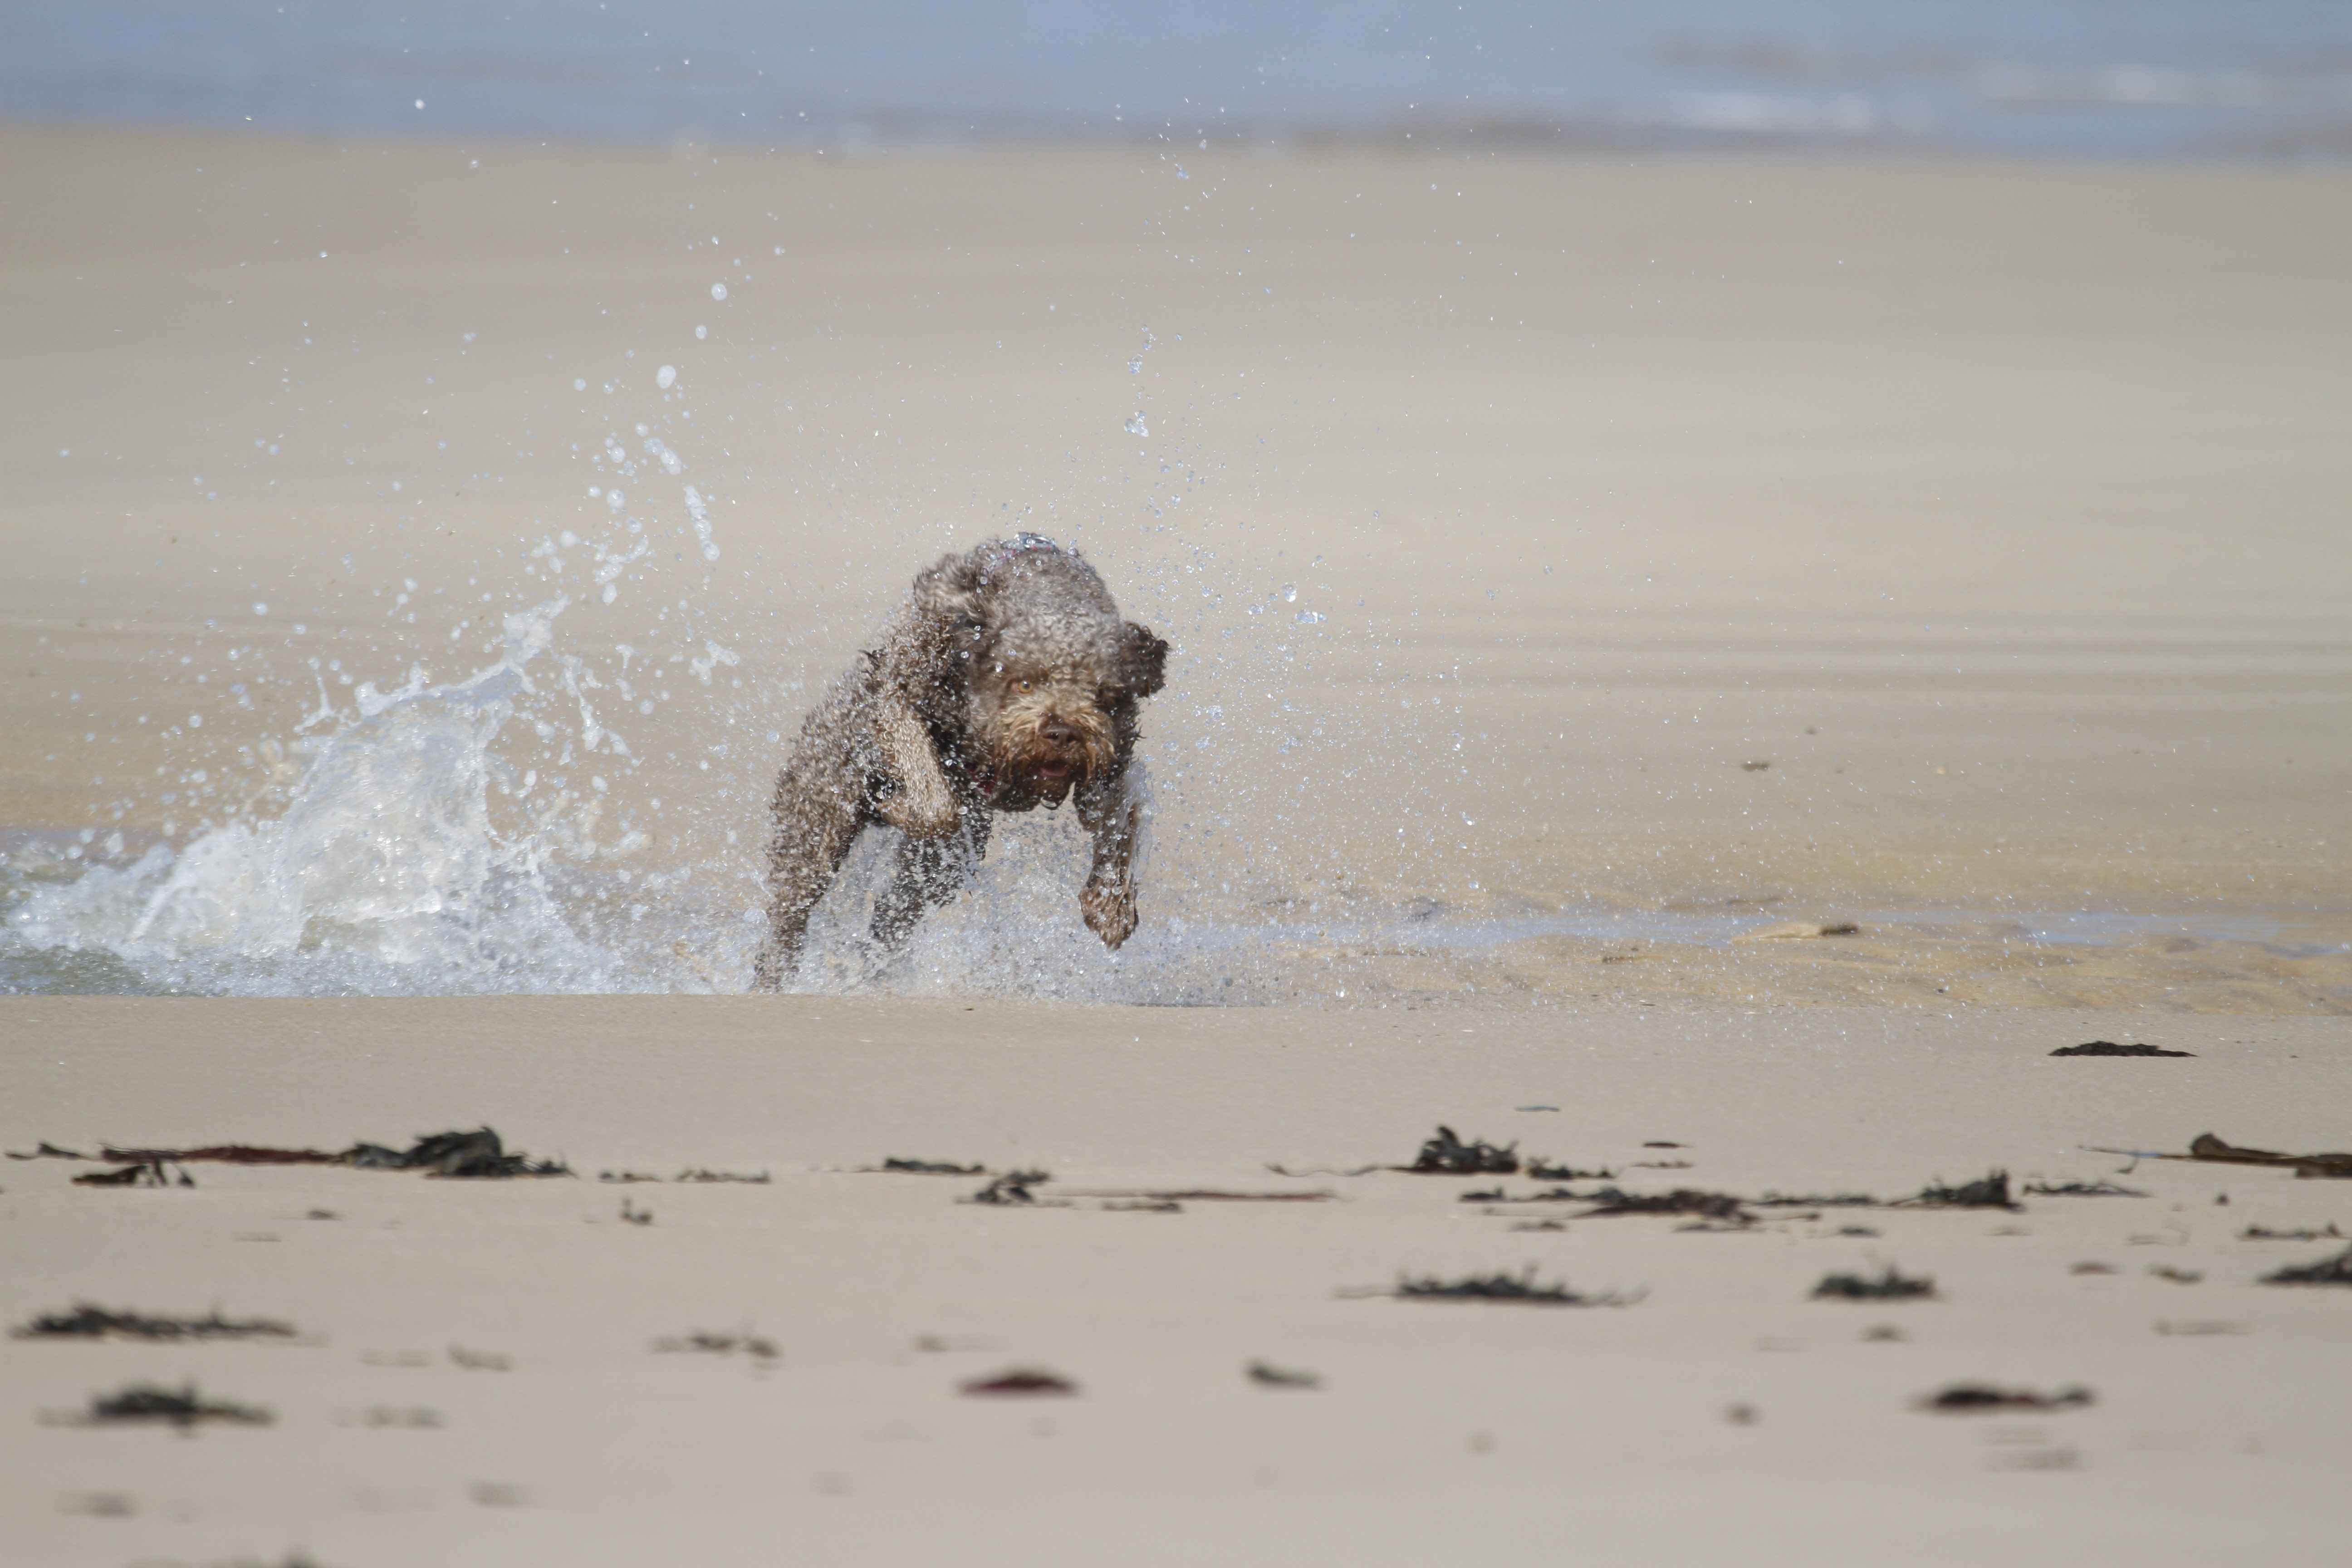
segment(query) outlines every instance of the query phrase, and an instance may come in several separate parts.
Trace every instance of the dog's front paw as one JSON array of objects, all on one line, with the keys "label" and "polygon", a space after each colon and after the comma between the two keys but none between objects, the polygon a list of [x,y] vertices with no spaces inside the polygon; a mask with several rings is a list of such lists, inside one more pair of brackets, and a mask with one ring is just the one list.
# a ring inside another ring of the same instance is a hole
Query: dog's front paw
[{"label": "dog's front paw", "polygon": [[1114,884],[1090,880],[1083,887],[1078,900],[1086,924],[1100,937],[1107,948],[1116,950],[1135,931],[1138,922],[1135,891],[1132,883],[1123,882]]}]

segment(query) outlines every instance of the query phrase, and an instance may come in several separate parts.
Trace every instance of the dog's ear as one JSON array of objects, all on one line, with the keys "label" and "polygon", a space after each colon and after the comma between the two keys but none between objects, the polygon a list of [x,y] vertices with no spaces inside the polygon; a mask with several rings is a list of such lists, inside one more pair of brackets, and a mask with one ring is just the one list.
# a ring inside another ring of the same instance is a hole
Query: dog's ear
[{"label": "dog's ear", "polygon": [[949,554],[916,576],[911,590],[908,635],[898,638],[887,658],[899,677],[922,681],[952,680],[979,658],[988,637],[982,600],[986,584],[982,567],[971,554]]},{"label": "dog's ear", "polygon": [[1141,624],[1129,621],[1123,628],[1118,665],[1120,686],[1136,698],[1149,698],[1161,689],[1164,684],[1166,661],[1170,650],[1168,643]]}]

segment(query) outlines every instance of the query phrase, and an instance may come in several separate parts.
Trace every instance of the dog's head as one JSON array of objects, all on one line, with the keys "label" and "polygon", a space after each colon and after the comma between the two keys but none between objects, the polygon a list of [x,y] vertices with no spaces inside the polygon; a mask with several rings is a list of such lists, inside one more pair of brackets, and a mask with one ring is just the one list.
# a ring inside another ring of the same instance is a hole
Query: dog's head
[{"label": "dog's head", "polygon": [[915,601],[940,672],[992,779],[995,804],[1010,808],[1058,804],[1075,789],[1118,765],[1120,723],[1163,684],[1168,645],[1147,628],[1123,619],[1098,575],[1080,556],[1038,535],[1024,533],[943,561],[917,579]]}]

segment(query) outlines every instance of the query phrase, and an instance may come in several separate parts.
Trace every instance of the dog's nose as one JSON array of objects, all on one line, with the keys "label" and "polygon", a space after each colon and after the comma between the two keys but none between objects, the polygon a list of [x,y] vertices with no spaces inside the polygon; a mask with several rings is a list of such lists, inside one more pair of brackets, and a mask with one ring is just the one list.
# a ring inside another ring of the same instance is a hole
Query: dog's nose
[{"label": "dog's nose", "polygon": [[1056,745],[1066,745],[1075,742],[1079,737],[1079,731],[1073,725],[1056,715],[1048,717],[1042,725],[1040,731],[1044,739]]}]

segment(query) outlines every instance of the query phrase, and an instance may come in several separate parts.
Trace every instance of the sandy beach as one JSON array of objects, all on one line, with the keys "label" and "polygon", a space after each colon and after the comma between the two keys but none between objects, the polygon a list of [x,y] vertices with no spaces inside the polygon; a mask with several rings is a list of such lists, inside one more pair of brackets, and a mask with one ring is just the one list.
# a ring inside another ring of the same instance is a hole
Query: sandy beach
[{"label": "sandy beach", "polygon": [[[571,1161],[578,1179],[457,1182],[397,1172],[188,1164],[194,1189],[108,1191],[69,1184],[91,1166],[47,1159],[0,1166],[0,1308],[12,1326],[75,1303],[286,1321],[297,1341],[205,1345],[7,1341],[6,1491],[21,1560],[61,1564],[224,1561],[486,1563],[1422,1561],[1433,1553],[1564,1551],[1600,1563],[2190,1563],[2252,1550],[2278,1563],[2331,1563],[2351,1379],[2341,1289],[2260,1285],[2263,1274],[2345,1250],[2342,1239],[2246,1239],[2345,1225],[2345,1185],[2274,1170],[2115,1157],[2083,1144],[2180,1151],[2200,1132],[2293,1151],[2339,1147],[2347,1058],[2335,1021],[2022,1012],[1601,1007],[1573,1016],[1025,1007],[844,998],[243,1002],[6,1001],[5,1145],[247,1142],[330,1148],[488,1121],[516,1146]],[[1752,1224],[1586,1215],[1588,1204],[1463,1202],[1467,1192],[1627,1191],[1901,1196],[2008,1170],[2021,1209],[1757,1207]],[[110,1430],[47,1425],[142,1378],[268,1408],[268,1427]],[[1335,1173],[1409,1161],[1437,1122],[1613,1180]],[[1538,1282],[1639,1298],[1622,1307],[1380,1299],[1402,1278],[1532,1271]],[[892,1157],[1050,1172],[1030,1207],[973,1205],[982,1177],[858,1173]],[[1968,1382],[2095,1400],[2047,1413],[1931,1414],[1916,1402]],[[1933,1300],[1810,1300],[1827,1274],[1931,1278]],[[2052,1059],[2054,1045],[2145,1031],[2188,1059]],[[1019,1366],[1071,1379],[1075,1395],[986,1399],[959,1386]],[[766,1339],[772,1356],[656,1350],[694,1332]],[[1181,1201],[1162,1213],[1147,1194],[1330,1194],[1323,1202]],[[1254,1384],[1250,1362],[1320,1377],[1315,1389]],[[679,1184],[688,1168],[770,1177],[763,1184]],[[2115,1184],[2137,1195],[2033,1196],[2067,1182]]]},{"label": "sandy beach", "polygon": [[[0,127],[0,1148],[352,1147],[484,1126],[572,1175],[479,1182],[335,1165],[163,1164],[164,1188],[76,1185],[124,1163],[47,1157],[0,1163],[0,1327],[95,1307],[287,1323],[294,1334],[224,1342],[0,1339],[0,1500],[23,1561],[61,1564],[1392,1563],[1544,1550],[1597,1563],[2334,1563],[2352,1292],[2259,1281],[2344,1251],[2352,1187],[2282,1168],[2164,1160],[2201,1134],[2288,1154],[2351,1149],[2352,844],[2352,174],[2303,168],[1045,146],[899,153],[344,141]],[[1156,800],[1139,931],[1114,958],[1076,921],[1077,832],[1057,816],[1011,824],[973,890],[888,959],[856,939],[875,857],[855,860],[789,996],[747,996],[764,800],[786,738],[925,562],[1018,528],[1075,542],[1177,651],[1145,726]],[[85,1424],[94,1398],[189,1382],[270,1422],[111,1430]],[[1440,1124],[1585,1174],[1400,1174]],[[1617,1303],[1392,1299],[1399,1282],[1502,1276]],[[1823,1277],[1894,1267],[1933,1300],[1813,1300]],[[2017,1209],[1891,1205],[2003,1170]],[[959,1390],[1018,1367],[1068,1378],[1075,1394],[1001,1398]],[[1923,1409],[1972,1384],[2060,1400],[2046,1409]],[[2159,1045],[2187,1058],[2052,1058],[2091,1039]],[[985,1168],[960,1176],[865,1173],[892,1157]],[[1608,1215],[1607,1189],[1697,1207]],[[1024,1168],[1033,1203],[964,1202]]]}]

